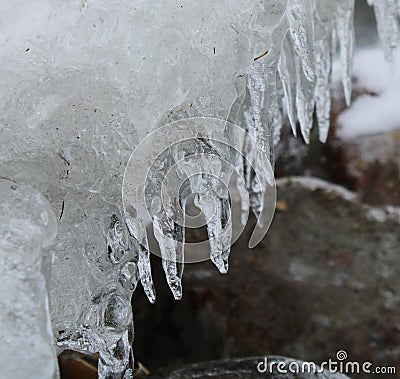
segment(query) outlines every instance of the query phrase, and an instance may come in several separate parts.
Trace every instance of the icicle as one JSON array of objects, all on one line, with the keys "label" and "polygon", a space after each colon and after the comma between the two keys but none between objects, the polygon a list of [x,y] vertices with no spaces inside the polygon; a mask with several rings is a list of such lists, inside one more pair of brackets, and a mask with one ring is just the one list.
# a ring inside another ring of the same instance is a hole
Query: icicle
[{"label": "icicle", "polygon": [[[118,212],[112,215],[105,232],[106,236],[108,260],[114,267],[114,272],[118,273],[118,281],[115,277],[110,276],[104,286],[95,296],[93,309],[97,309],[98,314],[95,319],[101,332],[96,334],[97,340],[93,341],[97,346],[93,349],[99,353],[99,362],[98,367],[99,379],[118,378],[131,378],[133,374],[133,354],[132,350],[133,338],[133,318],[131,304],[131,298],[138,281],[138,258],[136,244],[130,244],[137,239],[131,238],[129,228],[135,228],[135,217],[134,209],[129,207],[126,212],[128,216],[126,225],[123,221],[122,215]],[[88,325],[93,326],[89,321]],[[84,335],[88,332],[84,330]],[[98,308],[94,305],[99,304]]]},{"label": "icicle", "polygon": [[277,88],[276,91],[276,96],[273,97],[272,107],[271,110],[272,115],[273,135],[273,145],[275,146],[279,143],[281,136],[281,131],[283,124],[282,113],[282,109],[283,89],[281,88]]},{"label": "icicle", "polygon": [[344,5],[338,7],[337,26],[337,35],[340,47],[340,58],[343,72],[342,75],[342,81],[346,104],[349,106],[351,102],[352,80],[352,66],[354,42],[354,0],[346,0]]},{"label": "icicle", "polygon": [[[148,299],[151,303],[155,303],[155,290],[152,278],[149,251],[145,225],[140,215],[134,207],[131,205],[125,208],[125,219],[131,238],[133,247],[138,253],[138,263],[137,261],[139,277],[145,293]],[[135,239],[139,236],[139,240]]]},{"label": "icicle", "polygon": [[195,204],[204,214],[207,220],[207,225],[210,247],[210,258],[220,272],[224,274],[228,272],[228,260],[230,251],[232,235],[232,227],[231,212],[228,193],[226,192],[224,197],[220,197],[215,193],[211,193],[199,194],[195,199]]},{"label": "icicle", "polygon": [[98,379],[129,379],[133,378],[133,369],[134,365],[132,349],[133,337],[133,324],[131,324],[128,330],[123,333],[122,337],[110,346],[99,352],[98,371]]},{"label": "icicle", "polygon": [[232,162],[232,159],[236,152],[229,146],[214,140],[199,138],[195,148],[196,154],[188,158],[187,163],[187,172],[190,184],[191,192],[197,194],[195,198],[195,204],[203,213],[206,219],[210,248],[210,259],[221,273],[227,273],[228,269],[228,260],[230,251],[232,236],[232,225],[228,183],[233,170],[233,166],[228,167],[226,162]]},{"label": "icicle", "polygon": [[172,292],[175,299],[181,299],[182,295],[182,290],[181,279],[183,274],[184,258],[184,215],[181,207],[179,195],[179,186],[180,180],[172,168],[175,164],[174,155],[169,144],[167,139],[152,141],[151,147],[160,151],[155,150],[150,161],[146,162],[151,165],[145,174],[145,187],[144,192],[146,212],[151,219],[153,227],[154,235],[159,245],[163,268],[166,276],[167,282]]},{"label": "icicle", "polygon": [[[176,203],[174,204],[170,203],[162,212],[157,215],[153,216],[153,225],[155,238],[157,239],[160,248],[163,266],[167,281],[175,299],[178,300],[182,298],[182,286],[181,281],[183,273],[184,263],[184,240],[183,217]],[[178,219],[180,222],[178,225]]]},{"label": "icicle", "polygon": [[[236,182],[236,186],[240,196],[241,202],[241,221],[242,225],[246,225],[250,208],[249,189],[251,185],[251,180],[253,172],[252,164],[255,160],[255,154],[256,150],[252,141],[255,141],[255,131],[251,106],[244,109],[243,114],[243,122],[245,129],[244,137],[241,148],[241,154],[238,154],[235,165],[235,169],[238,175]],[[248,87],[246,92],[247,96],[247,100],[249,100],[249,91]]]},{"label": "icicle", "polygon": [[[265,77],[263,65],[260,63],[256,62],[251,67],[248,79],[248,86],[251,103],[251,116],[250,123],[247,128],[249,130],[254,129],[255,140],[262,153],[270,159],[272,159],[272,148],[270,144],[272,140],[272,130],[270,135],[268,135],[268,128],[262,124],[268,122],[265,109],[265,97],[267,89],[267,85]],[[254,214],[258,217],[261,206],[261,199],[259,195],[257,178],[252,178],[248,186],[250,206]],[[253,160],[257,157],[253,156]]]},{"label": "icicle", "polygon": [[289,24],[289,30],[294,43],[294,47],[297,54],[301,60],[305,76],[309,81],[313,81],[315,72],[314,63],[314,25],[313,21],[314,17],[313,1],[309,0],[289,0],[287,6],[287,12],[286,12]]},{"label": "icicle", "polygon": [[384,48],[385,58],[389,61],[393,61],[393,52],[396,47],[398,38],[398,22],[399,6],[396,0],[368,0],[369,4],[374,6],[374,9],[377,22],[378,32],[381,42]]},{"label": "icicle", "polygon": [[248,87],[250,96],[251,104],[251,110],[252,116],[250,129],[253,127],[255,131],[256,140],[261,146],[264,151],[267,150],[267,146],[264,145],[268,143],[267,135],[266,137],[265,132],[263,125],[263,119],[265,103],[265,95],[267,88],[265,77],[264,70],[262,63],[257,62],[251,65],[248,80]]},{"label": "icicle", "polygon": [[238,177],[236,183],[236,187],[239,193],[241,204],[241,223],[243,226],[246,225],[250,208],[250,204],[248,195],[247,188],[243,179],[244,175],[244,169],[248,170],[247,165],[247,164],[243,162],[242,164],[238,165],[237,169],[236,170],[239,176]]},{"label": "icicle", "polygon": [[315,101],[314,100],[314,95],[315,81],[309,81],[306,77],[300,61],[297,59],[295,60],[296,70],[296,98],[297,116],[299,121],[300,127],[304,141],[308,144],[310,141],[310,133],[313,123],[313,114]]},{"label": "icicle", "polygon": [[328,35],[327,37],[321,40],[316,43],[316,55],[317,81],[315,89],[315,94],[316,110],[319,132],[319,140],[324,143],[327,140],[330,122],[331,98],[330,88],[331,80],[332,52],[332,36]]},{"label": "icicle", "polygon": [[288,117],[294,136],[297,136],[297,129],[296,124],[297,120],[296,113],[296,102],[295,98],[296,90],[295,62],[294,53],[292,49],[292,46],[287,36],[284,42],[282,49],[281,55],[278,66],[279,77],[280,77],[282,84]]},{"label": "icicle", "polygon": [[[272,166],[274,163],[274,148],[273,144],[274,126],[274,108],[273,104],[276,96],[276,68],[270,68],[265,64],[254,62],[251,68],[249,76],[248,85],[251,103],[252,118],[248,127],[249,131],[254,127],[255,133],[256,147],[251,147],[258,152],[251,157],[255,160],[251,163],[254,169],[257,173],[257,165],[259,165],[259,160],[256,154],[263,154],[270,162]],[[260,183],[259,177],[255,175],[251,180],[250,186],[248,187],[250,207],[258,219],[263,209],[263,183]]]},{"label": "icicle", "polygon": [[253,120],[252,121],[255,132],[255,136],[258,147],[266,156],[272,165],[274,164],[274,150],[273,146],[274,124],[274,117],[275,113],[274,104],[276,101],[276,66],[273,65],[269,66],[268,61],[263,63],[255,62],[250,69],[248,85],[251,103]]}]

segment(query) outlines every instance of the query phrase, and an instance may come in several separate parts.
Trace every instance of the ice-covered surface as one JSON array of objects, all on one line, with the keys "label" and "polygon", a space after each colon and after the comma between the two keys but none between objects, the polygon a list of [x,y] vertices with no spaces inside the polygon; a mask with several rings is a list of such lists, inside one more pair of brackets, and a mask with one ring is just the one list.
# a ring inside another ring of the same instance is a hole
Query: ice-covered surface
[{"label": "ice-covered surface", "polygon": [[0,177],[0,331],[0,378],[53,378],[57,371],[55,351],[49,313],[47,292],[45,279],[41,272],[41,264],[42,248],[52,243],[56,234],[57,228],[56,217],[48,201],[39,193],[30,187],[18,184],[4,177]]},{"label": "ice-covered surface", "polygon": [[[287,113],[294,132],[298,120],[304,141],[309,142],[315,106],[321,142],[326,140],[329,126],[331,72],[332,58],[338,45],[342,71],[342,82],[347,102],[350,103],[352,59],[354,39],[353,24],[354,0],[271,0],[177,1],[173,0],[111,2],[106,0],[54,1],[9,1],[1,3],[0,123],[1,127],[0,175],[22,185],[26,182],[48,199],[58,217],[58,233],[54,243],[42,257],[50,292],[50,312],[58,348],[100,353],[100,377],[130,377],[132,373],[132,315],[129,298],[140,279],[150,300],[155,299],[144,225],[140,222],[130,222],[138,217],[134,203],[123,209],[121,199],[122,176],[130,154],[147,133],[165,123],[191,117],[213,117],[239,124],[257,143],[252,147],[245,141],[241,152],[247,159],[236,167],[246,178],[240,188],[250,201],[241,203],[244,210],[250,208],[257,216],[263,211],[262,190],[267,184],[267,176],[260,178],[253,173],[247,161],[256,167],[261,154],[273,166],[274,144],[278,143],[282,119]],[[153,197],[155,235],[161,246],[167,279],[176,298],[181,296],[180,278],[183,268],[175,260],[182,250],[184,231],[175,222],[180,213],[173,206],[159,212],[159,205]],[[213,198],[220,213],[217,217],[209,217],[208,233],[217,241],[230,214],[228,193],[207,176],[201,176],[186,188],[199,193],[195,203],[205,214],[212,213],[208,199]],[[394,0],[375,1],[379,32],[389,60],[396,40],[398,7]],[[221,272],[226,272],[229,236],[224,236],[224,244],[211,248],[211,258]],[[212,145],[210,135],[198,137],[194,151],[224,157],[225,147]],[[162,166],[170,160],[188,159],[193,151],[171,151],[158,163]],[[188,164],[186,175],[190,176],[193,168]],[[184,205],[186,197],[174,196]],[[32,210],[42,204],[31,202]],[[210,159],[198,163],[205,166]]]}]

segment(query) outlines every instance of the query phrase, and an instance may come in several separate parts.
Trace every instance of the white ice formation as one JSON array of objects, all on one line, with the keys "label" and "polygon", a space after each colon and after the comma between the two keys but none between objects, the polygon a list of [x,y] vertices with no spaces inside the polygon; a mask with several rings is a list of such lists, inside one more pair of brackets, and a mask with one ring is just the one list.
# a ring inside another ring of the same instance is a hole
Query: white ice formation
[{"label": "white ice formation", "polygon": [[[315,110],[321,142],[326,140],[329,128],[331,65],[338,46],[343,74],[342,83],[347,104],[351,97],[351,73],[354,38],[353,24],[354,0],[159,0],[151,1],[69,0],[3,0],[0,4],[0,168],[1,200],[0,251],[2,287],[0,295],[0,352],[7,351],[7,355],[1,354],[0,377],[12,377],[11,372],[17,372],[20,379],[33,376],[21,367],[21,356],[12,354],[8,344],[31,350],[24,357],[24,364],[37,372],[37,377],[49,378],[58,376],[51,350],[45,277],[49,294],[51,323],[57,350],[70,349],[86,352],[99,352],[99,374],[101,378],[131,378],[133,361],[131,349],[133,330],[130,296],[139,280],[151,302],[156,298],[151,277],[146,230],[134,206],[123,209],[121,199],[122,178],[130,154],[148,132],[168,122],[191,117],[212,117],[237,123],[257,142],[255,147],[245,142],[242,153],[245,158],[237,168],[244,178],[238,192],[249,194],[242,206],[252,209],[257,216],[262,210],[262,191],[267,179],[253,175],[250,165],[258,166],[260,153],[273,164],[274,146],[278,141],[283,118],[287,116],[295,135],[297,121],[304,139],[308,144]],[[184,204],[189,190],[197,192],[195,203],[206,213],[210,211],[208,201],[212,198],[219,215],[207,229],[218,239],[230,219],[229,196],[225,188],[219,188],[214,179],[202,176],[188,182],[181,199],[176,193],[176,208],[162,209],[156,200],[152,199],[155,234],[163,250],[174,256],[183,243],[184,230],[173,222],[179,215],[178,203]],[[387,59],[391,59],[397,41],[399,4],[397,0],[368,0],[375,10],[379,32]],[[196,153],[225,156],[225,148],[212,143],[210,136],[203,136],[186,149],[175,146],[164,160],[182,160]],[[164,268],[174,296],[180,298],[183,265],[164,259]],[[214,246],[213,261],[221,272],[227,272],[229,236],[224,232],[224,246]],[[49,245],[54,236],[57,223],[58,231],[53,244]]]}]

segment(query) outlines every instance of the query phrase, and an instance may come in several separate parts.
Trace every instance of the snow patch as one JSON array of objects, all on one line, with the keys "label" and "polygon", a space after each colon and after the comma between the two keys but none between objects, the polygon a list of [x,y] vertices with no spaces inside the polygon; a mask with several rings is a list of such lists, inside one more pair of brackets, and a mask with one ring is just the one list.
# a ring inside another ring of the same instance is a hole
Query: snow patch
[{"label": "snow patch", "polygon": [[[365,50],[362,50],[355,54],[354,63],[354,76],[358,87],[367,92],[354,101],[351,107],[346,110],[339,116],[338,121],[340,127],[338,130],[338,136],[346,140],[353,139],[360,136],[371,135],[395,130],[400,127],[400,109],[399,105],[400,91],[400,55],[397,51],[395,62],[389,63],[386,61],[381,48],[378,47]],[[338,73],[334,75],[337,77]]]}]

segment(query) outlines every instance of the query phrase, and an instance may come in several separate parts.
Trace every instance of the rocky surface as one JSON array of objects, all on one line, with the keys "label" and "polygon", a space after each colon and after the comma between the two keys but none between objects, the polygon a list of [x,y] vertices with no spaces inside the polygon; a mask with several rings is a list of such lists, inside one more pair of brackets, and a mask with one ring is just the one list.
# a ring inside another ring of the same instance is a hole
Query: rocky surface
[{"label": "rocky surface", "polygon": [[[289,364],[293,362],[300,365],[303,363],[282,357],[255,357],[251,358],[209,362],[201,364],[192,365],[179,369],[157,373],[152,377],[160,379],[181,379],[202,378],[246,379],[251,378],[280,379],[349,379],[345,376],[340,374],[316,373],[279,373],[272,369],[272,372],[263,372],[264,368],[263,363],[266,359],[270,362],[282,363]],[[261,373],[254,369],[259,366]]]},{"label": "rocky surface", "polygon": [[[208,360],[269,354],[279,354],[319,362],[335,357],[337,350],[347,350],[349,359],[363,362],[368,360],[377,365],[396,366],[398,370],[400,335],[399,268],[400,225],[393,221],[371,219],[371,212],[349,192],[327,186],[323,182],[300,179],[281,180],[278,190],[278,210],[269,232],[263,242],[254,251],[247,248],[249,228],[233,247],[229,275],[223,278],[207,263],[189,265],[186,269],[183,301],[174,302],[162,285],[161,270],[154,273],[159,291],[157,304],[148,306],[141,291],[136,291],[134,298],[136,317],[136,357],[151,370],[161,367]],[[391,376],[361,374],[353,378],[387,378]]]},{"label": "rocky surface", "polygon": [[[331,130],[331,134],[326,144],[318,143],[316,132],[312,136],[312,142],[309,146],[285,133],[281,143],[277,149],[276,177],[281,177],[292,175],[298,175],[315,176],[340,185],[358,194],[362,202],[373,205],[400,205],[400,124],[397,130],[378,133],[372,135],[360,136],[344,140],[336,136],[335,132],[341,125],[335,125]],[[343,99],[337,99],[334,107],[337,113],[333,113],[333,120],[344,108]],[[354,99],[365,94],[365,90],[360,90],[354,93]]]},{"label": "rocky surface", "polygon": [[361,137],[346,142],[342,148],[344,161],[347,162],[347,169],[353,180],[354,187],[360,194],[362,201],[371,204],[385,204],[400,205],[400,129],[396,131]]}]

